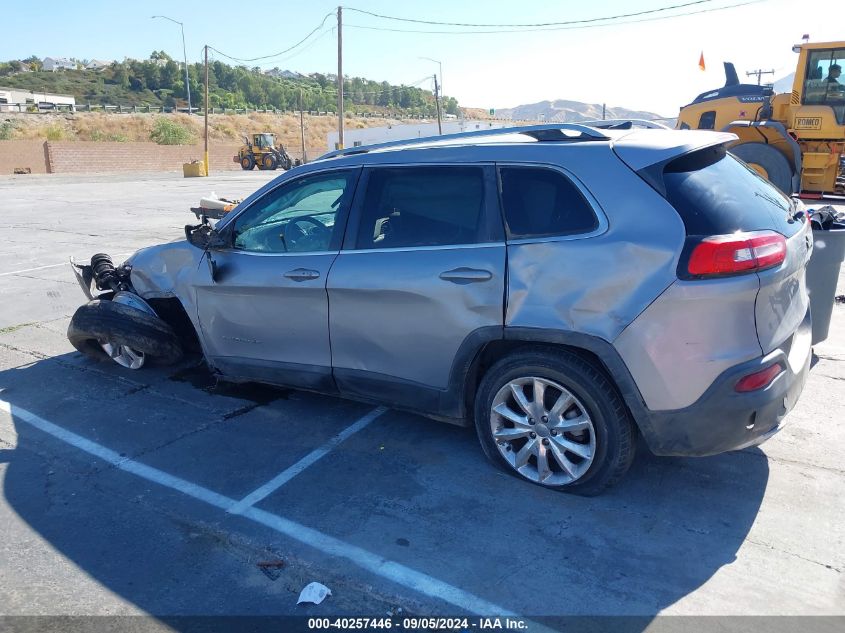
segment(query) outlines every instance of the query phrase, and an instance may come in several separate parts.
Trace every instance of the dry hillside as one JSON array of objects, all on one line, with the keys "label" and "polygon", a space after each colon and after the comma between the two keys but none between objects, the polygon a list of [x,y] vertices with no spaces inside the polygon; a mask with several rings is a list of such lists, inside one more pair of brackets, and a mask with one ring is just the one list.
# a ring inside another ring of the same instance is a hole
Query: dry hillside
[{"label": "dry hillside", "polygon": [[[44,140],[114,141],[122,142],[139,141],[151,141],[151,133],[157,118],[164,117],[179,124],[189,130],[196,142],[202,141],[203,121],[202,116],[146,114],[79,113],[71,114],[19,114],[3,113],[0,117],[0,126],[5,126],[3,138],[7,140],[27,139]],[[298,152],[301,144],[299,117],[291,114],[216,114],[209,117],[210,136],[212,140],[232,142],[241,141],[241,135],[256,132],[274,132],[285,146]],[[315,116],[305,115],[306,145],[311,155],[326,151],[326,135],[337,127],[336,116]],[[371,118],[348,118],[346,122],[347,130],[382,126],[406,122],[396,119]]]}]

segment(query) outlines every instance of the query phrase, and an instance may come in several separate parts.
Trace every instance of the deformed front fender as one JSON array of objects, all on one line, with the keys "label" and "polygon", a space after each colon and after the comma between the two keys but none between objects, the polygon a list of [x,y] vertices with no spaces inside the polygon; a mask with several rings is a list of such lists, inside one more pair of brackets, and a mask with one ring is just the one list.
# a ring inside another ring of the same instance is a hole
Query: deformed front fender
[{"label": "deformed front fender", "polygon": [[131,282],[136,293],[145,299],[178,298],[192,320],[196,319],[196,296],[193,282],[195,273],[201,263],[204,251],[183,240],[154,246],[140,250],[130,257],[127,263],[131,265]]}]

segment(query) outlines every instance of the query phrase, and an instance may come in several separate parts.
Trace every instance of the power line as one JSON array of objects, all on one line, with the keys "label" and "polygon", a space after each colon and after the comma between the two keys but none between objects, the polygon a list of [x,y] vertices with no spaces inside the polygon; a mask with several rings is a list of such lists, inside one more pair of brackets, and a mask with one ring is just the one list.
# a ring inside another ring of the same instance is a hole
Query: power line
[{"label": "power line", "polygon": [[211,46],[207,47],[230,60],[245,63],[254,62],[282,56],[298,47],[310,38],[317,32],[324,27],[327,20],[334,15],[334,12],[330,12],[324,16],[322,22],[301,40],[292,46],[284,50],[274,54],[251,58],[240,58],[229,55]]},{"label": "power line", "polygon": [[453,35],[476,35],[518,33],[544,32],[606,27],[645,22],[658,21],[719,11],[761,3],[767,0],[749,0],[747,1],[714,8],[685,12],[667,16],[657,16],[633,20],[628,20],[598,24],[574,24],[567,26],[562,26],[538,28],[525,28],[490,30],[437,30],[405,29],[349,24],[345,24],[349,28],[377,31],[404,33]]},{"label": "power line", "polygon": [[367,15],[382,19],[429,25],[490,28],[511,28],[546,27],[579,24],[618,19],[656,13],[676,9],[712,2],[713,0],[695,0],[686,3],[631,13],[611,16],[558,22],[518,24],[460,23],[445,22],[389,16],[355,8],[344,7],[345,10]]}]

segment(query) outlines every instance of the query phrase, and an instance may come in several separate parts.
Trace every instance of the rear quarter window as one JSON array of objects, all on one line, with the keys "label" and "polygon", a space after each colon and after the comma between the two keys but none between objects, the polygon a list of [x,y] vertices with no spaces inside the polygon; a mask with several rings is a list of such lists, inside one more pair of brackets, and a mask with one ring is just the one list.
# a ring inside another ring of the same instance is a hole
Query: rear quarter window
[{"label": "rear quarter window", "polygon": [[579,190],[564,174],[552,169],[532,167],[503,167],[499,168],[501,187],[501,197],[509,238],[520,239],[572,235],[590,233],[598,228],[599,221],[591,206]]},{"label": "rear quarter window", "polygon": [[682,218],[689,236],[722,235],[742,231],[774,230],[789,238],[802,228],[802,224],[791,219],[792,202],[774,186],[741,161],[726,151],[725,146],[716,146],[695,152],[672,161],[665,167],[663,177],[667,198]]}]

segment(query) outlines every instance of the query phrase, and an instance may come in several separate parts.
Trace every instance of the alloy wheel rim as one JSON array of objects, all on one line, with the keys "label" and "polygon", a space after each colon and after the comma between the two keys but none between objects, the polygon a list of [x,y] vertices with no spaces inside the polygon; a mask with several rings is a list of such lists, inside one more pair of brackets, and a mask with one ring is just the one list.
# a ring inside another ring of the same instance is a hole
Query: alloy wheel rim
[{"label": "alloy wheel rim", "polygon": [[573,393],[556,382],[541,377],[523,377],[509,381],[497,393],[492,402],[490,417],[492,437],[502,457],[523,477],[540,484],[554,486],[570,484],[581,478],[591,466],[595,456],[596,441],[594,425],[587,409]]},{"label": "alloy wheel rim", "polygon": [[102,348],[109,357],[118,364],[129,369],[139,369],[144,365],[145,359],[145,354],[130,347],[125,345],[114,344],[106,342],[101,344]]}]

